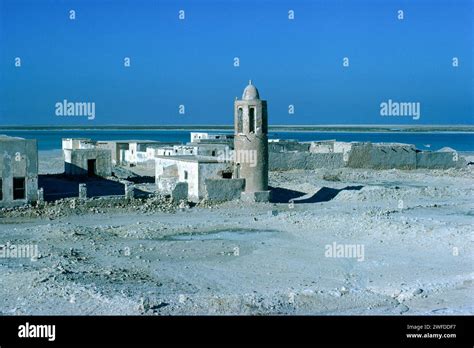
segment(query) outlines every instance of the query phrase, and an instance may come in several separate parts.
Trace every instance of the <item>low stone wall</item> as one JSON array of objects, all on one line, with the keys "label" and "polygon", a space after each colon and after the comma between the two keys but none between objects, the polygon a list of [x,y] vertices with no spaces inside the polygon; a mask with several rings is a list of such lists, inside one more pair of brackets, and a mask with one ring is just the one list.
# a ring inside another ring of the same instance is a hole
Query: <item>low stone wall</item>
[{"label": "low stone wall", "polygon": [[172,191],[175,187],[178,181],[178,177],[176,176],[171,176],[161,175],[155,179],[155,182],[159,191],[164,194],[171,194]]},{"label": "low stone wall", "polygon": [[245,179],[205,179],[205,185],[206,193],[205,198],[208,200],[221,202],[230,200],[239,199],[244,188],[245,184]]},{"label": "low stone wall", "polygon": [[417,150],[414,145],[409,144],[391,143],[352,143],[350,150],[344,154],[340,152],[332,153],[315,153],[307,151],[282,152],[269,151],[269,171],[299,169],[339,168],[347,166],[351,168],[384,169],[404,169],[408,170],[417,168],[436,169],[458,168],[466,165],[466,160],[455,152],[451,151],[440,151],[434,152]]},{"label": "low stone wall", "polygon": [[338,168],[344,167],[343,154],[341,153],[321,153],[299,152],[269,152],[269,171],[299,169]]},{"label": "low stone wall", "polygon": [[311,143],[305,143],[294,141],[280,141],[278,142],[269,142],[268,144],[269,152],[287,152],[296,151],[300,152],[309,151]]},{"label": "low stone wall", "polygon": [[380,144],[363,143],[359,144],[353,145],[348,157],[347,166],[353,168],[387,169],[397,168],[398,169],[416,169],[417,164],[416,148],[412,145],[400,145]]},{"label": "low stone wall", "polygon": [[171,192],[171,196],[173,201],[175,202],[179,202],[183,200],[187,201],[188,197],[188,184],[185,182],[178,182]]},{"label": "low stone wall", "polygon": [[417,168],[436,169],[442,169],[453,168],[453,167],[457,168],[465,166],[467,163],[465,159],[455,152],[419,152],[416,154],[417,162]]}]

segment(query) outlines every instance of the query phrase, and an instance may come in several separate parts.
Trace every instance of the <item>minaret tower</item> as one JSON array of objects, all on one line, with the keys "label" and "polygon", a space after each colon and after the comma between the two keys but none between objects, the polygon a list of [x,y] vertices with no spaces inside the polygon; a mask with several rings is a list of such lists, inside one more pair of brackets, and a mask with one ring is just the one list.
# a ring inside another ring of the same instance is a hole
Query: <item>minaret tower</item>
[{"label": "minaret tower", "polygon": [[237,176],[245,179],[245,189],[242,197],[255,201],[269,201],[268,180],[268,136],[267,105],[266,101],[260,99],[258,89],[249,81],[248,86],[243,90],[242,100],[235,100],[234,105],[234,127],[235,131],[234,144],[234,156]]}]

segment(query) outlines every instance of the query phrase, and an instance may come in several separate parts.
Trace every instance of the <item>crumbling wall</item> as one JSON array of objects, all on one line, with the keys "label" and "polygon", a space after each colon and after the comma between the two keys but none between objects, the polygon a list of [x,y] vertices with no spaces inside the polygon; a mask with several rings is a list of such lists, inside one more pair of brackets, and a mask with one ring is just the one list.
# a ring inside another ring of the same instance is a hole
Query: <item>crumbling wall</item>
[{"label": "crumbling wall", "polygon": [[[0,201],[0,207],[5,206],[13,206],[31,202],[37,201],[38,197],[38,162],[37,141],[32,139],[27,139],[4,137],[0,139],[0,177],[2,180],[2,198]],[[24,178],[25,182],[25,199],[13,199],[13,178]]]},{"label": "crumbling wall", "polygon": [[187,200],[188,198],[188,184],[185,182],[178,182],[172,190],[171,193],[172,200],[176,202],[179,202],[183,200]]},{"label": "crumbling wall", "polygon": [[217,201],[219,202],[232,200],[239,199],[244,188],[245,184],[245,179],[241,178],[239,179],[205,179],[205,186],[206,190],[205,199],[212,201]]},{"label": "crumbling wall", "polygon": [[193,198],[198,200],[204,198],[206,195],[206,188],[205,190],[206,183],[206,179],[216,179],[221,178],[220,173],[228,171],[232,171],[232,165],[228,163],[222,162],[199,162],[198,186],[198,195]]},{"label": "crumbling wall", "polygon": [[313,153],[331,153],[336,152],[334,149],[334,145],[335,141],[331,140],[329,141],[310,142],[310,146],[309,151]]},{"label": "crumbling wall", "polygon": [[174,158],[161,158],[159,157],[155,159],[155,181],[160,191],[166,194],[171,194],[173,190],[178,182],[186,182],[188,190],[188,199],[193,200],[199,200],[199,167],[197,162],[181,160]]},{"label": "crumbling wall", "polygon": [[26,160],[26,201],[31,202],[37,201],[38,197],[38,169],[39,165],[38,162],[38,158],[37,141],[32,139],[28,139],[25,144]]},{"label": "crumbling wall", "polygon": [[[126,151],[129,147],[128,143],[123,143],[112,141],[99,141],[96,145],[98,149],[105,149],[110,151],[111,153],[111,161],[113,165],[117,165],[121,164],[121,150]],[[123,159],[125,158],[123,155]]]},{"label": "crumbling wall", "polygon": [[293,151],[304,152],[309,151],[311,143],[305,143],[294,141],[288,140],[290,141],[272,141],[268,143],[268,148],[269,152],[295,152]]},{"label": "crumbling wall", "polygon": [[466,160],[457,153],[455,152],[432,152],[425,151],[421,152],[417,152],[416,156],[417,160],[417,168],[436,169],[458,168],[466,165]]},{"label": "crumbling wall", "polygon": [[353,145],[349,154],[347,165],[348,167],[357,168],[384,169],[390,169],[394,168],[401,169],[416,169],[416,164],[417,160],[416,155],[416,150],[413,145],[403,144],[382,144],[360,143]]},{"label": "crumbling wall", "polygon": [[342,153],[321,153],[299,152],[269,152],[269,170],[273,171],[280,170],[303,169],[332,168],[339,168],[344,166],[343,155]]},{"label": "crumbling wall", "polygon": [[65,173],[69,175],[82,176],[88,175],[88,160],[95,160],[95,175],[103,177],[111,176],[112,171],[111,152],[110,150],[100,149],[79,149],[71,151],[70,162],[65,162]]},{"label": "crumbling wall", "polygon": [[414,169],[418,168],[437,169],[441,169],[461,167],[466,165],[466,161],[454,151],[440,151],[434,152],[417,150],[414,145],[398,143],[384,143],[356,142],[350,143],[338,142],[334,142],[334,148],[332,153],[330,146],[333,141],[311,142],[310,151],[280,152],[271,151],[269,154],[269,170],[309,169],[350,167],[353,168],[384,169]]}]

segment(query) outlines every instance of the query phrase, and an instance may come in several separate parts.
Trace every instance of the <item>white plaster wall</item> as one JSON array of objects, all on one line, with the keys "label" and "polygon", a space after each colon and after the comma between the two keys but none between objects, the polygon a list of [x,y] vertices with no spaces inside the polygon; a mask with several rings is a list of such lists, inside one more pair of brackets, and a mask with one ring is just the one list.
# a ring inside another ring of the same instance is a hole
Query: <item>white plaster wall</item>
[{"label": "white plaster wall", "polygon": [[198,198],[200,199],[205,197],[206,193],[205,180],[208,179],[215,179],[219,178],[218,172],[219,172],[228,168],[231,166],[229,163],[214,162],[210,163],[199,163],[198,192]]},{"label": "white plaster wall", "polygon": [[64,161],[68,163],[71,163],[71,153],[72,151],[68,149],[64,149],[63,151],[64,157]]},{"label": "white plaster wall", "polygon": [[326,143],[322,144],[318,143],[312,143],[310,147],[310,152],[315,153],[330,153],[335,152],[333,143]]},{"label": "white plaster wall", "polygon": [[62,139],[62,149],[64,150],[68,149],[72,149],[72,139]]},{"label": "white plaster wall", "polygon": [[[200,196],[200,189],[199,170],[198,172],[199,166],[197,162],[177,161],[178,171],[178,182],[184,182],[188,183],[188,200],[199,200]],[[188,171],[188,179],[185,179],[184,171]]]},{"label": "white plaster wall", "polygon": [[204,132],[191,132],[191,134],[190,138],[191,142],[193,142],[200,139],[208,139],[209,134]]}]

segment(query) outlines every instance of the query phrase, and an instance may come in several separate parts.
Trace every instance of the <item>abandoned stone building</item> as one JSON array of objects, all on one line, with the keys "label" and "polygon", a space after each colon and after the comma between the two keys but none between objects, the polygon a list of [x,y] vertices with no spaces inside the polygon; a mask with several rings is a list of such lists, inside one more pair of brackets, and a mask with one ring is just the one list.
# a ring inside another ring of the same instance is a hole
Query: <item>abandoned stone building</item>
[{"label": "abandoned stone building", "polygon": [[155,163],[155,175],[156,183],[161,192],[172,193],[178,183],[187,183],[188,199],[194,201],[205,198],[211,200],[221,201],[240,198],[245,200],[260,201],[269,201],[268,178],[268,169],[267,106],[266,101],[260,99],[258,90],[250,81],[249,85],[245,88],[241,99],[234,102],[234,135],[211,135],[207,133],[191,133],[191,142],[185,147],[188,152],[184,155],[176,152],[172,155],[168,152],[161,156],[156,156]]},{"label": "abandoned stone building", "polygon": [[125,151],[129,150],[129,141],[122,141],[118,140],[116,141],[97,141],[96,146],[101,149],[108,149],[111,153],[111,164],[116,165],[125,164]]},{"label": "abandoned stone building", "polygon": [[232,146],[224,143],[188,143],[185,145],[176,145],[170,146],[158,145],[147,146],[147,160],[153,159],[158,156],[184,156],[195,155],[202,156],[221,157],[228,153],[232,150]]},{"label": "abandoned stone building", "polygon": [[207,156],[185,155],[179,156],[164,156],[156,158],[156,183],[160,191],[167,194],[172,194],[175,187],[178,183],[185,183],[187,186],[187,199],[191,201],[197,201],[207,196],[206,183],[206,179],[222,179],[227,181],[231,179],[233,170],[231,163],[221,162],[218,159]]},{"label": "abandoned stone building", "polygon": [[65,174],[75,176],[94,176],[107,177],[112,174],[111,151],[106,149],[97,148],[95,142],[89,139],[74,139],[66,138],[62,140],[62,145],[65,168]]},{"label": "abandoned stone building", "polygon": [[124,159],[123,163],[131,165],[135,165],[139,163],[145,162],[150,159],[147,156],[147,147],[155,144],[159,144],[159,141],[145,140],[139,140],[137,141],[129,141],[129,146],[128,150],[125,150],[123,155]]},{"label": "abandoned stone building", "polygon": [[154,159],[155,156],[159,154],[162,149],[168,149],[180,145],[178,142],[164,142],[152,140],[113,140],[108,141],[96,141],[96,148],[107,149],[111,151],[111,159],[113,165],[127,165],[132,166],[149,161]]},{"label": "abandoned stone building", "polygon": [[206,143],[204,142],[210,143],[217,142],[230,143],[228,144],[233,143],[234,134],[220,133],[196,132],[191,132],[190,135],[190,142],[193,143]]},{"label": "abandoned stone building", "polygon": [[37,141],[33,139],[25,139],[21,138],[4,136],[0,135],[0,207],[9,207],[37,201],[38,197],[38,160]]}]

